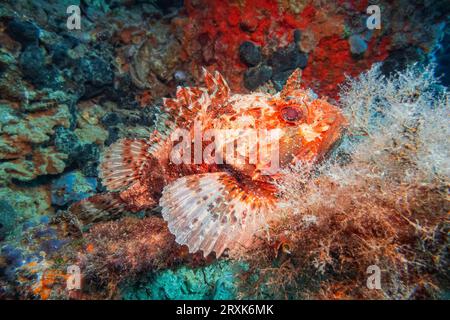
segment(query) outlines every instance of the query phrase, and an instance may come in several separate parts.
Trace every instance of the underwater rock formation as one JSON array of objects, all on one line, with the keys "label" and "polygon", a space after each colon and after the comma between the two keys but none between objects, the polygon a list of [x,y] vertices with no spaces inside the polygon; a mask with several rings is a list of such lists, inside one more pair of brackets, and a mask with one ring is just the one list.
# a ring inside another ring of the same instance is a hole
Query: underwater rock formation
[{"label": "underwater rock formation", "polygon": [[[66,26],[68,1],[21,0],[1,2],[0,16],[0,298],[66,299],[75,298],[305,298],[442,298],[442,292],[448,289],[448,182],[448,123],[448,93],[444,94],[434,76],[442,76],[442,85],[450,84],[448,1],[382,1],[381,30],[366,29],[368,1],[206,0],[136,1],[76,0],[82,11],[82,30],[68,30]],[[189,254],[187,248],[177,245],[157,211],[119,214],[116,220],[83,225],[65,211],[73,202],[106,191],[98,176],[98,166],[105,148],[122,138],[147,139],[154,130],[165,131],[162,98],[176,96],[176,87],[202,87],[202,67],[223,73],[234,92],[245,93],[258,90],[272,94],[280,91],[295,68],[302,68],[301,85],[342,108],[349,119],[348,135],[324,165],[315,169],[314,177],[294,168],[289,181],[283,181],[286,207],[279,210],[282,218],[269,225],[270,240],[264,237],[253,247],[235,255],[248,263],[248,270],[234,270],[229,256],[218,260]],[[387,273],[383,292],[366,290],[362,285],[368,264],[379,264]],[[80,265],[85,280],[83,290],[68,293],[64,284],[68,265]],[[408,68],[412,63],[436,62],[436,69]],[[342,90],[347,75],[354,77]],[[373,63],[382,61],[382,66],[371,69]]]},{"label": "underwater rock formation", "polygon": [[17,214],[12,206],[5,200],[1,200],[0,203],[0,241],[4,240],[5,236],[9,234],[10,232],[14,230],[14,228],[17,223]]},{"label": "underwater rock formation", "polygon": [[239,54],[242,61],[243,62],[249,66],[254,66],[258,65],[262,58],[261,52],[261,48],[253,43],[254,42],[246,41],[239,46]]},{"label": "underwater rock formation", "polygon": [[88,197],[92,195],[96,192],[96,188],[97,182],[95,178],[84,178],[80,172],[69,172],[57,179],[52,182],[52,204],[58,206],[65,206],[81,200]]},{"label": "underwater rock formation", "polygon": [[[241,3],[218,1],[187,1],[186,6],[189,18],[186,30],[185,47],[189,56],[196,58],[198,64],[209,64],[214,63],[229,81],[233,90],[244,90],[242,76],[246,66],[236,54],[243,41],[250,41],[261,47],[264,57],[269,58],[278,50],[291,44],[296,44],[300,52],[309,54],[307,66],[303,75],[304,85],[323,95],[335,97],[338,92],[338,85],[345,80],[344,74],[355,76],[369,68],[373,62],[382,61],[389,57],[391,51],[414,47],[421,51],[432,51],[442,33],[439,29],[445,19],[444,1],[412,4],[407,1],[385,2],[381,4],[386,14],[382,16],[382,30],[367,30],[365,23],[366,2],[340,1],[326,1],[320,5],[316,5],[312,2],[270,1],[248,0]],[[352,50],[356,52],[359,57],[353,57]],[[273,71],[273,77],[278,78],[277,72]],[[207,51],[210,58],[204,59]]]},{"label": "underwater rock formation", "polygon": [[150,276],[146,279],[141,279],[136,283],[129,284],[122,289],[124,299],[139,300],[145,300],[149,299],[156,300],[163,300],[167,299],[174,300],[200,300],[204,299],[211,300],[227,300],[236,299],[237,291],[237,279],[240,273],[247,271],[245,266],[224,261],[219,261],[202,268],[193,269],[182,267],[175,270],[165,270]]}]

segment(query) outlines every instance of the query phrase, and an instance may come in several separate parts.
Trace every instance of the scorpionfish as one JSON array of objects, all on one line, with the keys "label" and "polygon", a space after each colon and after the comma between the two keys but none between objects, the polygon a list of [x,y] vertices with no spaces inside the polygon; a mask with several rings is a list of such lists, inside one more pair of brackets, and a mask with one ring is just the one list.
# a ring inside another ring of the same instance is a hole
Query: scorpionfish
[{"label": "scorpionfish", "polygon": [[[90,197],[72,206],[71,210],[81,222],[90,223],[120,217],[123,212],[136,212],[160,207],[161,213],[177,243],[188,246],[190,253],[202,250],[205,257],[214,251],[218,258],[226,250],[251,243],[254,233],[266,227],[266,222],[277,206],[277,190],[275,181],[286,171],[273,169],[284,168],[297,162],[317,162],[324,158],[342,134],[346,121],[339,108],[321,99],[314,98],[306,91],[300,88],[300,69],[294,71],[281,91],[273,95],[267,93],[231,94],[229,87],[220,72],[211,73],[204,69],[204,87],[178,87],[175,98],[163,99],[165,130],[155,131],[149,139],[122,139],[115,142],[103,153],[99,168],[99,175],[108,192]],[[179,128],[184,129],[184,140],[182,135],[174,139],[173,134]],[[224,146],[235,146],[233,152],[224,151]],[[212,156],[207,159],[202,157],[209,149]],[[208,132],[209,136],[199,140],[197,136]],[[211,132],[226,132],[226,134],[212,136]],[[264,135],[258,132],[274,133]]]}]

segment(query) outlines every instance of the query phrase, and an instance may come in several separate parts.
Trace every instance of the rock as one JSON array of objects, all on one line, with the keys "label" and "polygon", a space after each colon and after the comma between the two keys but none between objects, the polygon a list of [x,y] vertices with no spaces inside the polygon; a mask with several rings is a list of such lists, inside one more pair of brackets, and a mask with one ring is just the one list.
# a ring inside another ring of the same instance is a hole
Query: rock
[{"label": "rock", "polygon": [[98,173],[97,169],[99,156],[100,153],[99,148],[95,143],[87,143],[83,144],[75,133],[69,129],[62,127],[58,127],[55,131],[55,146],[57,150],[68,155],[68,164],[73,164],[74,162],[84,175],[90,177],[97,177]]},{"label": "rock", "polygon": [[11,53],[4,51],[0,51],[0,78],[6,70],[12,65],[16,63],[16,59],[15,58]]},{"label": "rock", "polygon": [[408,48],[392,51],[388,58],[385,60],[381,66],[381,70],[384,75],[388,76],[396,73],[396,72],[404,70],[407,66],[413,63],[420,61],[425,61],[426,57],[423,51],[418,48],[408,47]]},{"label": "rock", "polygon": [[272,69],[271,67],[266,65],[262,65],[262,66],[250,68],[244,74],[244,85],[247,89],[251,90],[255,90],[256,89],[261,85],[268,81],[272,76]]},{"label": "rock", "polygon": [[17,214],[13,207],[5,200],[1,199],[3,200],[0,200],[0,241],[1,241],[11,232],[12,232],[17,223]]},{"label": "rock", "polygon": [[284,86],[285,85],[287,80],[294,70],[287,70],[289,71],[280,72],[272,76],[272,81],[276,90],[279,91],[281,91]]},{"label": "rock", "polygon": [[142,3],[142,12],[146,15],[152,17],[159,18],[163,16],[163,12],[156,6],[152,4],[148,3]]},{"label": "rock", "polygon": [[51,65],[45,68],[41,71],[40,76],[31,82],[41,89],[46,88],[54,90],[54,91],[59,90],[65,90],[65,80],[60,72],[55,66]]},{"label": "rock", "polygon": [[40,33],[38,28],[31,22],[14,19],[10,22],[8,24],[6,31],[10,37],[22,44],[25,47],[29,45],[37,45],[38,43]]},{"label": "rock", "polygon": [[62,33],[63,40],[62,44],[66,47],[70,49],[72,49],[79,45],[81,42],[79,39],[71,35],[70,32],[69,33],[63,34]]},{"label": "rock", "polygon": [[141,114],[141,121],[139,122],[142,126],[149,127],[155,125],[156,118],[154,110],[155,110],[155,106],[147,106],[143,108]]},{"label": "rock", "polygon": [[108,137],[106,141],[105,142],[105,146],[109,146],[110,145],[119,139],[119,132],[120,132],[119,128],[115,127],[111,127],[109,128],[108,129]]},{"label": "rock", "polygon": [[105,86],[112,85],[114,75],[112,70],[110,64],[101,58],[94,56],[86,59],[79,59],[80,67],[84,80],[85,88],[85,92],[83,96],[84,99],[89,99],[98,95],[103,92]]},{"label": "rock", "polygon": [[252,33],[255,32],[259,25],[259,21],[257,17],[256,16],[251,14],[246,14],[239,23],[239,26],[241,30],[248,33]]},{"label": "rock", "polygon": [[80,147],[77,155],[76,162],[79,168],[81,168],[82,172],[85,176],[92,177],[98,177],[97,165],[98,167],[98,160],[100,156],[100,152],[99,147],[94,143],[90,144],[85,144]]},{"label": "rock", "polygon": [[59,67],[62,68],[69,66],[70,62],[70,58],[66,52],[70,49],[63,43],[58,43],[51,48],[52,60],[53,63]]},{"label": "rock", "polygon": [[213,299],[217,300],[226,299],[235,299],[236,295],[236,289],[238,278],[236,275],[243,271],[246,267],[242,264],[234,264],[222,261],[219,261],[206,267],[194,269],[183,267],[173,270],[165,270],[158,273],[153,277],[148,280],[144,279],[123,289],[123,299],[153,299],[157,300],[166,299]]},{"label": "rock", "polygon": [[34,233],[34,237],[38,239],[45,238],[52,238],[57,237],[57,231],[53,228],[45,226],[43,227],[41,226],[35,230]]},{"label": "rock", "polygon": [[107,112],[103,109],[101,105],[93,104],[89,101],[85,101],[85,103],[78,103],[77,105],[78,113],[79,111],[76,123],[77,123],[77,127],[74,131],[79,139],[83,144],[90,143],[94,143],[98,145],[102,145],[107,138],[108,134],[107,130],[101,125],[101,119],[105,116]]},{"label": "rock", "polygon": [[22,250],[8,244],[3,247],[2,246],[1,255],[5,258],[8,265],[15,267],[16,266],[21,266],[23,263],[23,252]]},{"label": "rock", "polygon": [[[269,60],[270,65],[273,67],[273,74],[271,78],[273,83],[276,90],[280,91],[285,84],[287,79],[292,73],[295,69],[300,68],[305,68],[307,64],[308,55],[299,51],[297,44],[292,44],[287,47],[279,49],[275,52]],[[297,40],[300,40],[302,34],[297,34],[293,36],[295,36]]]},{"label": "rock", "polygon": [[234,281],[232,273],[228,273],[216,281],[214,288],[214,291],[211,298],[213,300],[231,300],[235,298],[235,292],[236,290],[235,286],[233,282]]},{"label": "rock", "polygon": [[[24,258],[22,250],[15,247],[9,244],[7,244],[1,248],[0,259],[1,262],[0,267],[0,274],[2,275],[2,279],[5,279],[13,282],[16,278],[15,268],[22,266],[24,261]],[[0,286],[1,288],[5,286]]]},{"label": "rock", "polygon": [[183,7],[184,3],[184,1],[182,0],[159,0],[155,1],[158,7],[166,14],[171,12],[172,11]]},{"label": "rock", "polygon": [[48,224],[50,223],[50,219],[49,216],[42,216],[41,218],[40,216],[39,223],[44,224]]},{"label": "rock", "polygon": [[[58,174],[63,172],[66,166],[67,155],[62,153],[57,152],[55,146],[46,147],[40,146],[34,150],[33,154],[31,154],[31,160],[33,160],[34,170],[35,176],[51,174]],[[30,179],[26,177],[24,180],[22,177],[18,177],[19,180],[27,181]]]},{"label": "rock", "polygon": [[367,50],[368,46],[364,39],[359,35],[351,35],[348,40],[350,47],[350,51],[355,55],[360,55],[364,53]]},{"label": "rock", "polygon": [[262,57],[261,51],[261,47],[256,45],[252,42],[249,41],[245,41],[240,45],[239,50],[239,55],[242,62],[249,66],[254,66],[258,65],[261,61]]},{"label": "rock", "polygon": [[55,127],[55,136],[54,141],[56,149],[59,151],[69,155],[69,160],[78,154],[78,149],[80,142],[78,138],[75,133],[71,130],[61,126]]},{"label": "rock", "polygon": [[70,172],[63,175],[59,178],[53,181],[51,187],[51,200],[52,204],[59,206],[66,206],[86,198],[94,194],[97,186],[97,182],[95,178],[87,178],[83,176],[80,172],[74,171],[75,172]]},{"label": "rock", "polygon": [[63,245],[67,243],[68,242],[64,240],[54,239],[44,240],[40,245],[40,250],[45,252],[47,254],[51,254],[58,251],[59,250],[63,247]]},{"label": "rock", "polygon": [[[142,44],[133,56],[133,60],[130,66],[130,73],[133,84],[139,88],[144,89],[152,89],[152,95],[160,95],[156,93],[163,89],[161,81],[166,82],[172,80],[175,71],[179,70],[180,64],[180,57],[182,54],[182,47],[175,37],[171,33],[167,25],[157,23],[154,27],[154,34],[142,43]],[[203,50],[209,50],[209,46],[203,46]],[[212,52],[209,58],[214,58]]]},{"label": "rock", "polygon": [[68,155],[68,164],[72,164],[75,163],[77,167],[81,169],[82,172],[85,176],[94,177],[98,176],[97,168],[100,151],[98,145],[94,143],[83,143],[75,133],[69,129],[62,127],[57,127],[55,130],[55,135],[54,142],[57,150]]},{"label": "rock", "polygon": [[106,126],[113,126],[118,124],[121,122],[121,118],[120,117],[117,113],[111,112],[102,117],[101,122]]},{"label": "rock", "polygon": [[177,85],[184,85],[188,79],[187,73],[181,70],[178,70],[174,72],[174,76],[173,76],[175,81]]},{"label": "rock", "polygon": [[302,69],[306,67],[308,58],[307,54],[303,53],[298,50],[298,46],[294,44],[290,44],[287,48],[281,48],[274,52],[272,56],[269,60],[269,65],[271,65],[273,69],[273,73],[276,74],[280,72],[288,71],[289,70],[293,70],[297,68],[302,68]]},{"label": "rock", "polygon": [[94,56],[87,59],[81,59],[80,63],[82,72],[84,73],[85,81],[91,83],[95,86],[101,86],[111,84],[113,80],[113,75],[110,64],[101,58]]},{"label": "rock", "polygon": [[31,45],[26,47],[20,56],[19,62],[24,78],[33,82],[36,82],[41,76],[45,67],[45,55],[43,49],[36,45]]},{"label": "rock", "polygon": [[40,89],[47,88],[55,90],[63,90],[65,81],[54,65],[46,65],[45,60],[45,53],[44,49],[36,45],[30,45],[25,48],[20,57],[19,60],[20,65],[24,78]]},{"label": "rock", "polygon": [[71,115],[66,104],[49,104],[49,109],[33,111],[32,114],[24,113],[10,113],[11,109],[7,106],[0,105],[0,114],[7,116],[1,120],[9,122],[0,128],[0,157],[3,161],[0,162],[0,180],[8,180],[17,179],[21,181],[30,181],[41,175],[55,174],[60,173],[64,170],[67,154],[59,152],[53,144],[54,131],[57,126],[69,127]]},{"label": "rock", "polygon": [[7,202],[14,210],[17,215],[16,221],[34,221],[40,218],[43,213],[49,214],[53,213],[50,202],[50,196],[47,186],[32,187],[28,186],[24,188],[19,188],[15,187],[14,189],[6,188],[0,188],[0,198]]},{"label": "rock", "polygon": [[314,50],[314,49],[317,45],[317,41],[315,37],[314,32],[309,29],[307,29],[302,32],[301,31],[300,42],[298,43],[298,47],[302,52],[309,53]]},{"label": "rock", "polygon": [[296,29],[295,31],[294,29],[294,35],[293,33],[294,38],[294,42],[297,44],[300,43],[302,35],[302,33],[300,29]]},{"label": "rock", "polygon": [[98,145],[103,145],[104,141],[106,140],[108,136],[108,132],[101,125],[95,124],[90,124],[86,125],[82,128],[78,128],[74,131],[80,140],[86,143],[94,143]]}]

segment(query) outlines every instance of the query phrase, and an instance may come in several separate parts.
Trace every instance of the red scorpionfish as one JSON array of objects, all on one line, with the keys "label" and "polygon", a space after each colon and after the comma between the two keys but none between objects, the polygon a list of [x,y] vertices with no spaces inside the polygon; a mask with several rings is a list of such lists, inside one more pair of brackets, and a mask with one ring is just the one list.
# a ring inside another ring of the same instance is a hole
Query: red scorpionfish
[{"label": "red scorpionfish", "polygon": [[[148,139],[122,139],[114,143],[104,152],[99,169],[102,182],[109,192],[90,197],[74,205],[69,209],[83,222],[88,223],[120,217],[123,212],[136,212],[160,206],[162,215],[177,243],[188,246],[190,253],[202,250],[205,257],[214,251],[218,258],[225,249],[249,244],[255,232],[265,227],[277,204],[277,192],[274,182],[282,173],[282,169],[298,161],[307,162],[318,162],[325,156],[340,137],[345,126],[345,119],[338,108],[321,99],[313,99],[299,86],[300,70],[296,70],[290,77],[282,91],[274,95],[264,93],[232,94],[224,78],[216,71],[213,75],[204,69],[205,87],[178,87],[175,99],[164,99],[166,132],[156,132]],[[173,136],[179,128],[184,129],[184,139],[178,142],[183,135]],[[227,132],[223,135],[210,133]],[[225,146],[235,146],[226,150]]]}]

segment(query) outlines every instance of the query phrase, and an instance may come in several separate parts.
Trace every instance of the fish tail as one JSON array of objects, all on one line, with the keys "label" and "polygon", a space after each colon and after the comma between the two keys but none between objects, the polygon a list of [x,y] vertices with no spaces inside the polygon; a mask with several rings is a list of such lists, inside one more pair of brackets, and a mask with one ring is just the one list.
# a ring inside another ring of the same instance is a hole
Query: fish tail
[{"label": "fish tail", "polygon": [[115,192],[108,193],[98,194],[82,200],[69,207],[68,211],[80,221],[82,225],[87,225],[101,221],[113,220],[119,218],[123,212],[129,209],[126,203],[121,198],[119,193]]}]

